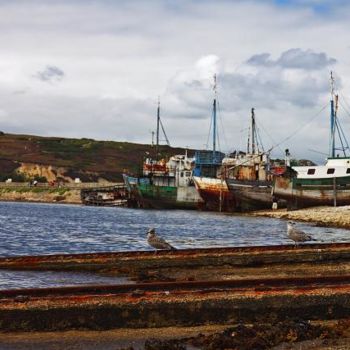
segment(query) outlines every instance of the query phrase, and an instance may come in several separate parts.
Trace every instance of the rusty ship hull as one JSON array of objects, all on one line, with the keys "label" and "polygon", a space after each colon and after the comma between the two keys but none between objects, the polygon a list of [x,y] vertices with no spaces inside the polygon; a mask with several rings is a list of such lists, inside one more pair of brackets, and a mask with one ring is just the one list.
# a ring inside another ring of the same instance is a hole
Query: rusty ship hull
[{"label": "rusty ship hull", "polygon": [[286,200],[289,208],[294,209],[316,206],[333,205],[350,205],[350,177],[346,177],[334,179],[321,179],[310,181],[303,179],[283,177],[276,177],[273,186],[273,195],[277,198]]},{"label": "rusty ship hull", "polygon": [[194,182],[197,190],[199,194],[203,200],[205,208],[211,210],[230,211],[234,210],[236,206],[234,194],[230,191],[225,180],[218,179],[214,178],[200,177],[194,177]]},{"label": "rusty ship hull", "polygon": [[192,187],[163,186],[161,186],[140,184],[138,187],[139,189],[140,195],[139,199],[144,207],[147,207],[157,209],[197,209],[201,203],[201,199],[199,195],[194,186]]},{"label": "rusty ship hull", "polygon": [[198,209],[202,204],[202,200],[195,187],[193,186],[176,186],[174,177],[161,177],[152,179],[152,181],[148,178],[135,178],[125,175],[124,180],[136,204],[136,206],[144,208],[161,209]]},{"label": "rusty ship hull", "polygon": [[226,180],[229,190],[232,192],[235,199],[235,211],[247,211],[263,209],[267,209],[271,208],[273,203],[272,190],[272,182],[266,181],[244,181],[229,179]]}]

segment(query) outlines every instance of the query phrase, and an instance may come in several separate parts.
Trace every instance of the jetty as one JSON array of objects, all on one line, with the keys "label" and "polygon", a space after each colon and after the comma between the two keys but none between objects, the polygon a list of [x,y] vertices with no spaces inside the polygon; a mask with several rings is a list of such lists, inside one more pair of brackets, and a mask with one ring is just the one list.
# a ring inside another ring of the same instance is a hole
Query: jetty
[{"label": "jetty", "polygon": [[116,183],[118,184],[107,185],[96,185],[93,187],[85,187],[81,189],[80,193],[82,204],[86,205],[99,206],[126,206],[128,202],[128,195],[126,187],[123,183]]}]

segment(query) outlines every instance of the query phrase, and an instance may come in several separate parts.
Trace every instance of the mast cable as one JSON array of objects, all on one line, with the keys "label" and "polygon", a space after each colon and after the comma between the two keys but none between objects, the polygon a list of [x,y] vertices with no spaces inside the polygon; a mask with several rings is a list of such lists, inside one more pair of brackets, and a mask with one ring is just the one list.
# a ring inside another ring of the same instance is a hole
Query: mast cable
[{"label": "mast cable", "polygon": [[349,145],[344,132],[342,127],[339,123],[339,127],[342,135],[343,135],[345,143],[346,141],[346,145],[347,147],[345,148],[350,149]]},{"label": "mast cable", "polygon": [[167,136],[162,122],[160,118],[160,124],[165,138],[167,145],[170,146],[170,143]]},{"label": "mast cable", "polygon": [[[340,149],[335,148],[337,149],[335,150],[342,150],[345,158],[346,155],[345,150],[342,137],[340,137],[339,138],[342,148]],[[337,130],[338,132],[339,137],[340,135],[341,135],[340,131],[339,124],[336,119],[335,126]]]},{"label": "mast cable", "polygon": [[258,150],[259,148],[259,141],[263,152],[265,152],[264,147],[260,133],[257,121],[256,123],[257,138],[258,144],[257,142],[258,146]]},{"label": "mast cable", "polygon": [[343,102],[339,102],[339,103],[342,107],[348,116],[350,116],[350,112],[349,111],[342,103]]},{"label": "mast cable", "polygon": [[[263,154],[269,154],[273,149],[277,148],[277,147],[281,149],[280,146],[282,144],[289,140],[293,137],[301,130],[310,123],[321,113],[328,107],[328,104],[327,104],[323,107],[305,123],[297,129],[291,134],[287,137],[279,142],[278,143],[274,142],[275,144],[270,147],[266,152],[263,152]],[[274,141],[272,137],[268,134],[264,128],[263,127],[264,130],[271,139],[273,141]],[[229,170],[233,169],[238,166],[234,166],[234,167],[229,168]],[[260,154],[256,156],[256,157],[260,157]],[[239,164],[241,165],[245,163],[246,162]],[[254,159],[255,159],[255,157],[251,158]]]},{"label": "mast cable", "polygon": [[312,122],[316,117],[328,107],[328,105],[327,103],[324,107],[311,118],[305,123],[295,130],[292,134],[281,141],[272,147],[271,149],[273,149],[279,146],[292,138],[298,133],[306,126]]},{"label": "mast cable", "polygon": [[[339,137],[342,147],[342,151],[343,149],[344,156],[346,156],[346,152],[345,151],[350,149],[349,146],[348,142],[342,127],[340,123],[336,120],[336,125],[338,132]],[[345,141],[346,147],[344,147],[344,143]]]},{"label": "mast cable", "polygon": [[225,130],[223,123],[223,119],[222,117],[220,105],[218,100],[217,102],[218,110],[219,119],[221,124],[221,128],[224,140],[224,143],[227,150],[228,148],[228,144],[226,135]]},{"label": "mast cable", "polygon": [[206,149],[208,149],[210,134],[211,134],[211,130],[213,121],[213,112],[212,110],[212,115],[210,119],[210,125],[208,134],[207,139],[206,145]]},{"label": "mast cable", "polygon": [[350,106],[345,98],[342,94],[340,94],[342,98],[342,102],[343,100],[344,102],[350,110]]},{"label": "mast cable", "polygon": [[[268,133],[268,132],[262,124],[260,126],[268,137],[269,137],[272,142],[272,144],[277,144],[277,143],[271,135],[271,134]],[[278,145],[277,146],[280,150],[282,154],[284,152],[282,148]]]}]

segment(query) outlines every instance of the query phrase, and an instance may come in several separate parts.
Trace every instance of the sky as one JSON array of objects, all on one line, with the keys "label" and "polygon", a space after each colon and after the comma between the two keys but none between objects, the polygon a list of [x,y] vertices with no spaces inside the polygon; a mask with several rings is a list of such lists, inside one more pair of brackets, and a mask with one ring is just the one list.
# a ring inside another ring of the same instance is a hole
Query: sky
[{"label": "sky", "polygon": [[150,143],[155,129],[157,104],[160,99],[162,121],[171,145],[201,149],[211,149],[210,131],[213,97],[213,75],[217,75],[219,149],[224,152],[246,149],[251,108],[255,108],[255,113],[260,136],[265,150],[272,149],[272,157],[283,157],[284,150],[288,147],[293,157],[310,159],[322,163],[329,150],[329,123],[330,71],[333,71],[340,102],[338,114],[345,134],[350,134],[350,40],[349,32],[350,1],[340,0],[162,0],[66,0],[0,0],[0,131],[12,133]]}]

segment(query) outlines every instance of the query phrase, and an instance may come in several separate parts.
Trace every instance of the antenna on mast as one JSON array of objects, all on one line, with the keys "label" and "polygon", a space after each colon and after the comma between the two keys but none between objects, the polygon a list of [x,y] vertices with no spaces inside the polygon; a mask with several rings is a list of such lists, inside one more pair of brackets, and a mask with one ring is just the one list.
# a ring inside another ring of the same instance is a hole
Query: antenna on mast
[{"label": "antenna on mast", "polygon": [[217,77],[216,72],[213,77],[214,85],[213,84],[213,89],[215,97],[216,99],[217,93]]},{"label": "antenna on mast", "polygon": [[[342,151],[345,158],[346,156],[346,150],[349,150],[349,145],[346,139],[345,135],[337,117],[338,107],[338,96],[335,92],[335,80],[333,76],[333,72],[331,70],[330,75],[330,79],[331,99],[330,104],[331,104],[330,127],[330,138],[329,153],[330,157],[335,158],[336,149]],[[338,137],[341,147],[342,148],[336,148],[335,138],[336,136],[336,132],[337,130]]]},{"label": "antenna on mast", "polygon": [[330,78],[331,98],[331,102],[330,100],[331,106],[330,126],[330,156],[334,158],[335,156],[335,129],[336,117],[334,105],[334,80],[333,73],[331,70],[330,74]]},{"label": "antenna on mast", "polygon": [[334,85],[335,80],[333,76],[333,72],[331,70],[330,74],[330,78],[331,94],[331,100],[335,99],[334,98],[334,91],[335,89],[334,87],[335,83]]},{"label": "antenna on mast", "polygon": [[216,145],[216,133],[217,135],[216,127],[217,129],[216,116],[217,98],[217,77],[215,73],[213,78],[214,80],[213,91],[214,89],[213,113],[213,163],[215,163]]},{"label": "antenna on mast", "polygon": [[157,119],[156,132],[156,158],[158,158],[159,144],[159,134],[160,118],[160,98],[158,95],[157,115]]},{"label": "antenna on mast", "polygon": [[252,127],[251,125],[252,131],[252,141],[251,139],[252,145],[252,154],[255,154],[255,146],[256,148],[255,140],[256,132],[255,117],[254,108],[252,108],[251,111],[251,119]]}]

